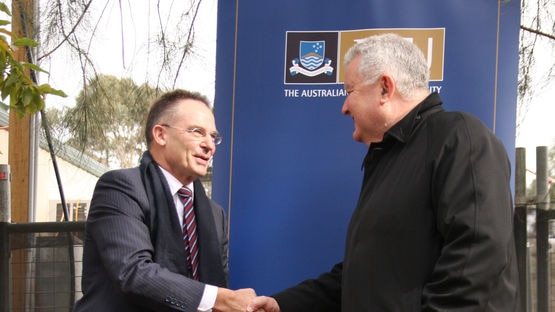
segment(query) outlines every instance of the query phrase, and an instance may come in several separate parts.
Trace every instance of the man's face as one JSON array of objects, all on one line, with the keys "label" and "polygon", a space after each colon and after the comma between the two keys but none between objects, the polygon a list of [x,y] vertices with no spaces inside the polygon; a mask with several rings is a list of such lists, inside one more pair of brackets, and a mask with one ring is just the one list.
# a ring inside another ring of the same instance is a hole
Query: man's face
[{"label": "man's face", "polygon": [[207,174],[207,169],[216,149],[213,136],[217,133],[214,116],[211,110],[202,102],[195,100],[189,99],[187,100],[181,100],[177,107],[174,115],[171,119],[171,124],[160,125],[162,133],[164,145],[161,154],[164,160],[165,166],[161,163],[163,167],[185,184]]},{"label": "man's face", "polygon": [[373,142],[381,142],[386,129],[386,122],[384,109],[381,96],[382,91],[380,77],[376,82],[369,84],[363,79],[358,72],[358,67],[360,60],[360,56],[356,56],[348,65],[345,72],[345,88],[348,94],[344,102],[342,109],[343,114],[351,116],[354,122],[354,127],[353,138],[357,141],[362,142],[368,145]]}]

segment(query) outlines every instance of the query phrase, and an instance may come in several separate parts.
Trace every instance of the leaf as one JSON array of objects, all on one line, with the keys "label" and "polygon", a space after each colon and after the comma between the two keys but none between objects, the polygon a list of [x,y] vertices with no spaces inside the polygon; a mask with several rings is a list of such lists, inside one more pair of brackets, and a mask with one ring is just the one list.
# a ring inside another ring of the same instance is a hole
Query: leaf
[{"label": "leaf", "polygon": [[44,100],[44,99],[40,93],[36,90],[35,91],[33,94],[33,103],[37,104],[36,105],[36,109],[39,111],[43,110],[45,105]]},{"label": "leaf", "polygon": [[21,62],[21,66],[29,68],[35,71],[39,71],[41,72],[48,73],[47,71],[36,65],[32,63],[25,62]]},{"label": "leaf", "polygon": [[11,22],[6,20],[0,20],[0,26],[5,26],[11,24]]},{"label": "leaf", "polygon": [[25,114],[25,108],[24,110],[23,106],[17,105],[19,106],[12,107],[15,109],[17,117],[21,119]]},{"label": "leaf", "polygon": [[56,89],[52,89],[52,91],[48,93],[62,97],[67,97],[67,94],[62,90]]},{"label": "leaf", "polygon": [[11,67],[10,74],[11,76],[12,74],[19,75],[24,71],[22,65],[16,60],[12,58],[8,58],[8,61]]},{"label": "leaf", "polygon": [[21,101],[20,94],[19,90],[16,88],[12,90],[12,94],[10,94],[10,108],[14,110],[19,118],[21,118],[25,115],[26,109],[22,104]]},{"label": "leaf", "polygon": [[10,16],[11,16],[11,13],[8,6],[5,3],[1,2],[0,3],[0,11],[1,11],[5,13]]},{"label": "leaf", "polygon": [[[0,41],[0,49],[5,55],[1,61],[6,65],[11,63],[10,60],[14,59],[14,56],[11,49],[9,47],[5,41],[1,40]],[[3,48],[7,47],[6,48],[6,49]]]},{"label": "leaf", "polygon": [[29,38],[19,38],[15,40],[12,43],[14,46],[21,47],[25,46],[36,47],[38,46],[38,42]]},{"label": "leaf", "polygon": [[33,103],[33,99],[34,97],[32,88],[28,88],[28,87],[23,89],[22,100],[23,106],[27,108],[28,107]]},{"label": "leaf", "polygon": [[14,83],[14,85],[10,90],[9,94],[10,98],[10,105],[12,106],[19,107],[23,108],[23,105],[21,103],[21,97],[20,95],[21,91],[21,87]]},{"label": "leaf", "polygon": [[3,33],[7,35],[11,38],[13,35],[14,34],[10,31],[6,29],[2,28],[0,28],[0,33]]},{"label": "leaf", "polygon": [[16,79],[15,75],[9,75],[5,81],[4,82],[3,87],[1,91],[2,100],[5,100],[8,95],[12,95],[11,94],[16,82],[17,77]]},{"label": "leaf", "polygon": [[51,94],[63,97],[67,97],[67,95],[61,90],[54,89],[48,84],[43,84],[39,86],[38,85],[38,90],[39,90],[41,94]]}]

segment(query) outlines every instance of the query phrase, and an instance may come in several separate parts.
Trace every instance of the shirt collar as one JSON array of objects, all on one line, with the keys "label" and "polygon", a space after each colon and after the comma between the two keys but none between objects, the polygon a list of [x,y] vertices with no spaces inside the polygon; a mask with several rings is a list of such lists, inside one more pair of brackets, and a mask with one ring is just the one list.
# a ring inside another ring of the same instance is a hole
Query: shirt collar
[{"label": "shirt collar", "polygon": [[[172,196],[176,194],[179,189],[183,186],[179,180],[173,176],[173,175],[163,168],[159,167],[161,170],[168,184]],[[185,186],[188,187],[194,195],[194,189],[193,182],[192,182]]]}]

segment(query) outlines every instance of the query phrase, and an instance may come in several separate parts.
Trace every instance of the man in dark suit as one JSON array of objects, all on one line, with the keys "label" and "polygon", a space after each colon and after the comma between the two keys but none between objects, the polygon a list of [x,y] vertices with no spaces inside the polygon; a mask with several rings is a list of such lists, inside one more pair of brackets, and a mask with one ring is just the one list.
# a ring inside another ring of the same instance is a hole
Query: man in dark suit
[{"label": "man in dark suit", "polygon": [[82,286],[83,296],[76,304],[74,311],[116,312],[133,311],[244,311],[248,301],[256,295],[252,289],[230,290],[226,288],[228,284],[228,238],[226,217],[222,208],[206,196],[204,189],[198,178],[205,175],[210,161],[221,139],[216,129],[215,120],[206,97],[194,92],[176,90],[165,94],[153,103],[148,115],[145,130],[148,149],[143,155],[139,167],[111,171],[103,175],[96,185],[87,219],[84,245]]},{"label": "man in dark suit", "polygon": [[370,37],[355,44],[346,54],[344,82],[347,94],[341,113],[352,117],[354,124],[353,138],[367,145],[369,150],[363,162],[364,174],[360,196],[349,225],[343,262],[335,265],[331,271],[269,297],[257,297],[248,309],[264,308],[268,312],[301,312],[308,311],[331,312],[486,311],[513,312],[517,310],[519,297],[512,220],[512,197],[510,187],[510,165],[504,146],[481,121],[467,113],[445,111],[438,93],[429,93],[428,85],[429,71],[425,57],[416,45],[397,35],[385,34]]}]

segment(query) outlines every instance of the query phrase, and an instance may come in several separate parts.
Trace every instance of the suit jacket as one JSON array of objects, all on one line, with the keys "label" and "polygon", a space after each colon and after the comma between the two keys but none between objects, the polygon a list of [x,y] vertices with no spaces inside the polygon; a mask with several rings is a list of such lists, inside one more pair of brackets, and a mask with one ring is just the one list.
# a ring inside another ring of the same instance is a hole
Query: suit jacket
[{"label": "suit jacket", "polygon": [[228,267],[227,258],[228,252],[227,223],[223,209],[207,197],[199,180],[194,182],[194,205],[196,214],[199,245],[199,282],[189,278],[190,273],[187,267],[181,229],[173,201],[166,181],[157,165],[146,151],[140,167],[110,171],[103,175],[97,183],[91,203],[86,225],[83,258],[82,297],[76,304],[74,311],[78,312],[85,311],[179,311],[196,312],[204,290],[205,283],[221,287],[227,287],[228,277]]}]

